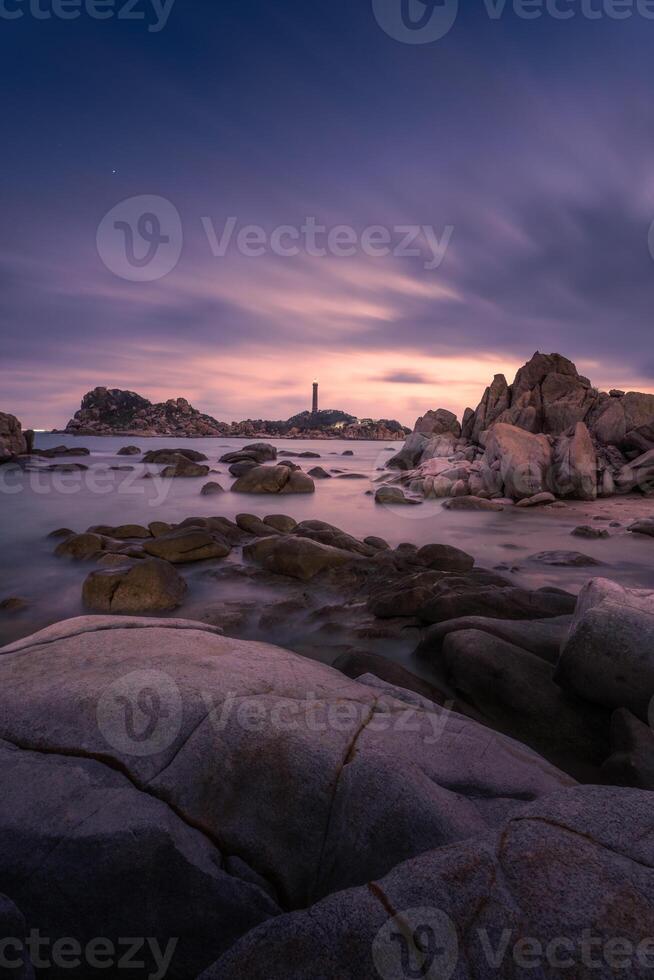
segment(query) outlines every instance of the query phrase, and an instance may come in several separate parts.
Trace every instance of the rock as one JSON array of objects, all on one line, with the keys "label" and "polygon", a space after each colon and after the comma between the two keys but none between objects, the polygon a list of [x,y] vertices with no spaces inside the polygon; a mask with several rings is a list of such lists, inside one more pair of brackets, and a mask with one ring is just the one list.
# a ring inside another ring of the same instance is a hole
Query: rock
[{"label": "rock", "polygon": [[273,535],[283,533],[263,521],[257,516],[249,514],[238,514],[235,519],[237,526],[248,534],[258,537],[269,537]]},{"label": "rock", "polygon": [[429,411],[417,420],[413,430],[427,436],[436,436],[450,434],[458,438],[461,436],[461,427],[455,415],[451,412],[442,408],[434,411]]},{"label": "rock", "polygon": [[580,592],[574,617],[556,669],[555,680],[562,687],[591,702],[611,708],[627,708],[643,722],[648,722],[648,713],[654,693],[654,591],[626,589],[605,579],[593,579]]},{"label": "rock", "polygon": [[385,505],[414,505],[422,502],[405,496],[404,492],[398,487],[382,486],[375,493],[375,503]]},{"label": "rock", "polygon": [[206,455],[194,450],[181,448],[183,449],[166,449],[152,450],[146,453],[143,458],[143,462],[148,464],[177,465],[179,461],[180,456],[191,462],[202,462],[207,460]]},{"label": "rock", "polygon": [[504,505],[494,500],[490,500],[470,495],[467,495],[449,499],[444,501],[443,508],[450,510],[463,510],[467,511],[474,510],[498,512],[504,510]]},{"label": "rock", "polygon": [[517,502],[516,506],[523,508],[551,504],[556,502],[556,497],[552,494],[548,492],[544,492],[533,495],[533,497],[526,497],[518,501]]},{"label": "rock", "polygon": [[47,449],[32,450],[31,455],[40,458],[50,459],[55,458],[75,456],[90,456],[90,449],[82,447],[68,447],[63,445]]},{"label": "rock", "polygon": [[635,522],[627,527],[627,530],[632,533],[646,535],[654,537],[654,518],[644,518]]},{"label": "rock", "polygon": [[389,684],[415,693],[437,704],[444,705],[447,699],[444,693],[398,664],[378,654],[362,651],[356,651],[340,655],[334,660],[332,666],[347,676],[356,680],[363,677],[366,683],[368,679],[365,675],[372,675]]},{"label": "rock", "polygon": [[170,563],[153,558],[149,558],[130,566],[92,572],[85,580],[82,595],[84,606],[94,612],[125,614],[163,611],[172,610],[180,605],[187,591],[187,584]]},{"label": "rock", "polygon": [[164,522],[159,521],[155,522],[151,522],[148,526],[148,529],[152,537],[157,538],[167,534],[173,530],[174,525]]},{"label": "rock", "polygon": [[290,533],[296,529],[297,523],[293,518],[285,515],[269,515],[263,518],[263,523],[276,530],[286,534]]},{"label": "rock", "polygon": [[69,557],[78,560],[88,560],[93,558],[103,550],[104,546],[104,541],[102,537],[93,533],[85,533],[81,534],[75,534],[71,537],[64,540],[56,547],[55,554],[58,557]]},{"label": "rock", "polygon": [[423,546],[418,551],[416,557],[417,561],[431,569],[440,571],[467,572],[474,567],[475,561],[473,557],[460,549],[447,545],[434,543]]},{"label": "rock", "polygon": [[87,533],[97,534],[118,540],[137,539],[147,539],[151,537],[151,533],[149,529],[137,524],[127,524],[119,526],[111,526],[105,525],[95,526],[88,528]]},{"label": "rock", "polygon": [[220,494],[225,492],[223,488],[220,483],[216,482],[209,482],[203,486],[201,490],[201,494],[205,496]]},{"label": "rock", "polygon": [[122,447],[117,453],[118,456],[123,456],[140,455],[142,450],[139,447],[132,445],[127,445],[129,446]]},{"label": "rock", "polygon": [[340,474],[337,478],[340,479],[345,479],[354,480],[369,479],[365,474],[357,473],[346,473],[348,472]]},{"label": "rock", "polygon": [[81,408],[69,422],[65,431],[74,434],[194,437],[205,436],[221,436],[228,432],[230,427],[196,410],[184,398],[170,399],[166,402],[154,404],[134,392],[97,387],[82,398]]},{"label": "rock", "polygon": [[413,469],[418,465],[429,442],[429,439],[421,433],[415,432],[408,437],[399,453],[389,459],[386,465],[389,468],[394,468],[404,470],[409,470]]},{"label": "rock", "polygon": [[0,463],[6,463],[10,460],[27,452],[27,443],[20,423],[15,415],[8,415],[4,412],[0,412]]},{"label": "rock", "polygon": [[21,597],[11,596],[0,601],[0,611],[10,613],[14,613],[22,611],[30,605],[27,600]]},{"label": "rock", "polygon": [[309,476],[311,476],[316,480],[331,480],[331,473],[329,473],[320,466],[313,466],[309,471]]},{"label": "rock", "polygon": [[355,553],[332,547],[310,539],[293,535],[275,535],[271,537],[261,538],[244,546],[243,551],[244,557],[254,562],[270,572],[307,581],[319,574],[348,564],[360,559]]},{"label": "rock", "polygon": [[233,492],[242,493],[310,493],[315,492],[315,484],[309,476],[301,472],[291,472],[286,466],[258,466],[251,469],[237,480],[231,488]]},{"label": "rock", "polygon": [[314,459],[321,458],[321,455],[318,453],[310,451],[305,451],[297,453],[285,450],[283,450],[278,453],[279,456],[290,458],[305,458]]},{"label": "rock", "polygon": [[531,591],[515,587],[472,586],[462,591],[446,591],[442,594],[433,596],[419,609],[417,615],[424,621],[430,623],[438,623],[466,616],[486,616],[491,618],[513,620],[539,619],[569,615],[575,609],[575,596],[543,591]]},{"label": "rock", "polygon": [[178,529],[154,539],[143,542],[143,548],[147,554],[174,564],[192,562],[215,558],[221,558],[228,555],[232,547],[223,538],[204,529],[183,528]]},{"label": "rock", "polygon": [[553,665],[557,663],[561,646],[567,635],[571,620],[570,616],[565,615],[542,620],[504,620],[478,616],[467,616],[439,623],[428,628],[425,632],[416,652],[419,657],[439,660],[444,639],[451,633],[463,630],[473,630],[488,633],[537,656]]},{"label": "rock", "polygon": [[529,652],[488,633],[475,630],[462,630],[448,633],[443,640],[442,655],[448,681],[454,690],[477,709],[492,726],[528,745],[575,777],[592,779],[606,757],[609,747],[609,713],[579,699],[570,699],[552,679],[553,668],[551,664]]},{"label": "rock", "polygon": [[533,554],[528,557],[528,560],[542,563],[547,565],[565,567],[582,567],[603,565],[603,562],[578,552],[561,550],[555,550],[553,551],[545,551]]},{"label": "rock", "polygon": [[654,733],[649,725],[644,724],[626,709],[620,708],[613,713],[611,724],[611,749],[612,753],[603,766],[605,776],[613,785],[633,786],[647,790],[654,790]]},{"label": "rock", "polygon": [[[497,422],[485,434],[485,453],[483,461],[484,471],[492,470],[495,463],[499,464],[497,471],[504,493],[509,497],[518,500],[548,491],[552,464],[552,451],[548,438],[543,435],[535,435],[518,427]],[[492,484],[486,487],[492,490]]]},{"label": "rock", "polygon": [[68,528],[59,528],[54,530],[47,535],[48,538],[66,538],[74,535],[74,531]]},{"label": "rock", "polygon": [[390,549],[389,543],[383,538],[376,536],[369,536],[363,539],[363,543],[376,550],[377,551],[386,551]]},{"label": "rock", "polygon": [[26,943],[29,933],[24,917],[13,902],[5,895],[0,894],[0,933],[3,938],[3,958],[2,974],[9,980],[34,980],[34,973],[28,949]]},{"label": "rock", "polygon": [[[428,959],[433,980],[531,976],[542,978],[561,975],[561,968],[550,964],[565,962],[564,970],[579,978],[592,971],[604,980],[624,969],[631,978],[645,980],[651,972],[652,945],[648,938],[654,933],[654,875],[651,869],[651,795],[641,790],[581,785],[526,804],[486,837],[472,836],[454,846],[438,847],[396,867],[387,876],[324,899],[319,904],[272,919],[248,934],[198,979],[209,980],[304,980],[308,977],[360,978],[425,976],[425,956],[416,953],[410,936],[427,936],[433,942]],[[629,914],[623,920],[624,896],[629,896]]]},{"label": "rock", "polygon": [[183,456],[179,456],[178,460],[172,465],[166,466],[162,471],[160,475],[165,478],[194,478],[207,476],[210,471],[210,466],[199,464],[191,461]]},{"label": "rock", "polygon": [[564,434],[559,436],[554,445],[553,456],[553,484],[559,496],[587,500],[596,500],[598,490],[597,483],[598,462],[596,452],[589,432],[584,422],[578,422],[572,435]]},{"label": "rock", "polygon": [[351,535],[336,527],[326,522],[315,520],[307,520],[299,523],[295,528],[293,533],[298,536],[307,538],[338,549],[352,552],[371,558],[375,553],[375,549]]},{"label": "rock", "polygon": [[510,406],[510,393],[506,379],[503,374],[496,374],[492,383],[485,391],[481,401],[475,412],[467,409],[463,429],[463,436],[476,444],[480,444],[482,432],[489,428]]},{"label": "rock", "polygon": [[254,459],[245,459],[232,463],[229,467],[229,471],[231,475],[237,478],[245,474],[259,465]]},{"label": "rock", "polygon": [[262,464],[268,461],[274,461],[277,457],[277,451],[275,447],[268,443],[261,442],[251,444],[238,451],[227,453],[220,458],[220,462],[229,463],[235,463],[252,461],[258,464]]},{"label": "rock", "polygon": [[354,456],[354,452],[351,450],[346,450],[342,452],[343,457],[344,456]]},{"label": "rock", "polygon": [[610,537],[609,532],[605,529],[594,527],[587,525],[581,525],[572,530],[571,535],[587,539],[605,539]]}]

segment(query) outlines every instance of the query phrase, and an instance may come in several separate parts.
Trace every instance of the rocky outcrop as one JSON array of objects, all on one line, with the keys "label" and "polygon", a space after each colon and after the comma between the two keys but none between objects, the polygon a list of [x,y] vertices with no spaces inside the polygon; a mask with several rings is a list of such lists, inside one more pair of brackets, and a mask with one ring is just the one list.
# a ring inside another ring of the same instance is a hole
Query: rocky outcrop
[{"label": "rocky outcrop", "polygon": [[130,391],[99,387],[83,396],[80,409],[68,423],[65,432],[76,435],[114,435],[196,437],[279,438],[337,438],[393,441],[405,437],[410,431],[394,420],[358,419],[344,412],[327,410],[316,413],[305,412],[284,421],[250,420],[226,423],[198,411],[184,398],[177,398],[154,404],[142,396]]},{"label": "rocky outcrop", "polygon": [[24,454],[28,451],[28,444],[24,434],[23,435],[21,424],[15,416],[0,412],[0,464],[8,461],[19,455]]},{"label": "rocky outcrop", "polygon": [[[388,468],[406,471],[406,480],[412,489],[432,497],[487,496],[507,496],[519,501],[550,492],[559,497],[589,500],[619,492],[654,487],[654,463],[648,457],[654,450],[654,395],[614,390],[607,394],[597,391],[569,360],[561,355],[537,353],[519,370],[511,386],[502,375],[496,375],[476,410],[466,409],[461,430],[454,416],[441,409],[422,417],[398,454],[388,462]],[[448,469],[441,463],[445,457],[452,466]]]}]

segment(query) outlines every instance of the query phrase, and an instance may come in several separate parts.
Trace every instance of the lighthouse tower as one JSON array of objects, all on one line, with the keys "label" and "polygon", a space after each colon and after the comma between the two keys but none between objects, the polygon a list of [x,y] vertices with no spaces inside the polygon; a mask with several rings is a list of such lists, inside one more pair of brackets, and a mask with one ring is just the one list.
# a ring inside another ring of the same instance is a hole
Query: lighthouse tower
[{"label": "lighthouse tower", "polygon": [[314,380],[313,385],[312,412],[314,415],[318,413],[318,382]]}]

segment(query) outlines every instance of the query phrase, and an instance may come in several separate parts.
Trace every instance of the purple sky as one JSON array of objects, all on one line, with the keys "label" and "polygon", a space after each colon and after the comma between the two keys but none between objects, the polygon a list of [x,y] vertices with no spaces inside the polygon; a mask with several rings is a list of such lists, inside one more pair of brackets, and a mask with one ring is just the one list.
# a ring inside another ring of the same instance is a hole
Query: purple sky
[{"label": "purple sky", "polygon": [[[402,44],[380,29],[369,2],[177,2],[163,31],[149,32],[143,22],[23,19],[0,23],[0,59],[9,83],[5,95],[0,246],[0,407],[36,427],[62,426],[79,406],[82,394],[96,385],[131,388],[155,400],[183,394],[202,410],[226,420],[248,417],[284,418],[310,405],[311,381],[320,379],[322,406],[410,423],[427,408],[474,406],[495,371],[509,375],[537,349],[566,353],[597,385],[654,390],[654,347],[650,322],[654,301],[654,265],[647,239],[654,216],[654,113],[652,93],[654,19],[521,20],[508,5],[502,18],[492,21],[482,3],[467,5],[446,37],[427,45]],[[312,254],[245,256],[232,244],[224,256],[213,256],[202,219],[219,235],[229,215],[242,226],[301,228],[308,215],[326,227],[351,226],[360,241],[364,229],[380,225],[397,246],[400,226],[417,225],[451,237],[439,268],[424,268],[431,257],[428,237],[420,239],[420,256]],[[143,194],[170,200],[181,217],[184,248],[172,272],[152,282],[132,282],[110,271],[95,246],[98,225],[119,202]]]}]

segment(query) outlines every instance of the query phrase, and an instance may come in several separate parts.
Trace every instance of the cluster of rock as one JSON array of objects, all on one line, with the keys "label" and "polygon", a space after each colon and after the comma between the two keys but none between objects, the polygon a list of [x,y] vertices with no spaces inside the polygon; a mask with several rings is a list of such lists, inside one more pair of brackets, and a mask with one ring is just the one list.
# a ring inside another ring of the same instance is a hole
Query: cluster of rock
[{"label": "cluster of rock", "polygon": [[461,425],[453,413],[440,409],[422,416],[400,452],[388,462],[389,467],[403,470],[402,480],[423,496],[529,499],[545,494],[586,500],[639,490],[644,493],[654,492],[654,395],[619,391],[599,392],[580,374],[572,362],[558,354],[537,354],[519,371],[510,387],[503,375],[496,375],[476,410],[466,409]]},{"label": "cluster of rock", "polygon": [[[0,919],[5,935],[37,927],[53,940],[74,935],[82,946],[98,934],[117,945],[123,935],[177,937],[167,975],[208,980],[304,980],[308,977],[455,976],[463,979],[517,975],[514,944],[530,936],[530,956],[565,938],[566,971],[586,976],[584,936],[591,930],[597,977],[616,975],[607,951],[620,942],[621,969],[638,978],[651,976],[654,927],[654,834],[652,826],[654,736],[646,721],[654,686],[654,593],[626,590],[602,579],[589,583],[578,599],[557,589],[523,590],[455,548],[437,544],[392,548],[379,537],[360,540],[325,522],[241,515],[234,524],[223,518],[190,519],[177,528],[97,528],[88,534],[144,551],[132,567],[146,569],[159,542],[183,564],[205,545],[182,538],[199,533],[242,550],[242,561],[263,583],[288,582],[302,592],[305,614],[317,596],[327,597],[335,620],[358,621],[360,629],[417,625],[423,634],[418,653],[433,678],[431,686],[378,656],[349,653],[335,669],[274,645],[223,636],[216,626],[188,620],[93,615],[60,623],[0,650],[0,878],[7,899],[0,899]],[[150,947],[140,953],[151,973],[156,970]],[[558,975],[545,960],[537,975]],[[115,594],[130,595],[131,587],[119,582]],[[279,614],[289,616],[290,594]]]},{"label": "cluster of rock", "polygon": [[120,435],[194,437],[276,438],[329,438],[391,440],[404,438],[410,431],[394,420],[358,419],[341,411],[323,410],[316,413],[305,412],[284,421],[249,420],[229,423],[221,422],[195,409],[183,397],[155,404],[134,392],[98,387],[83,397],[80,409],[68,423],[64,432],[76,435]]}]

